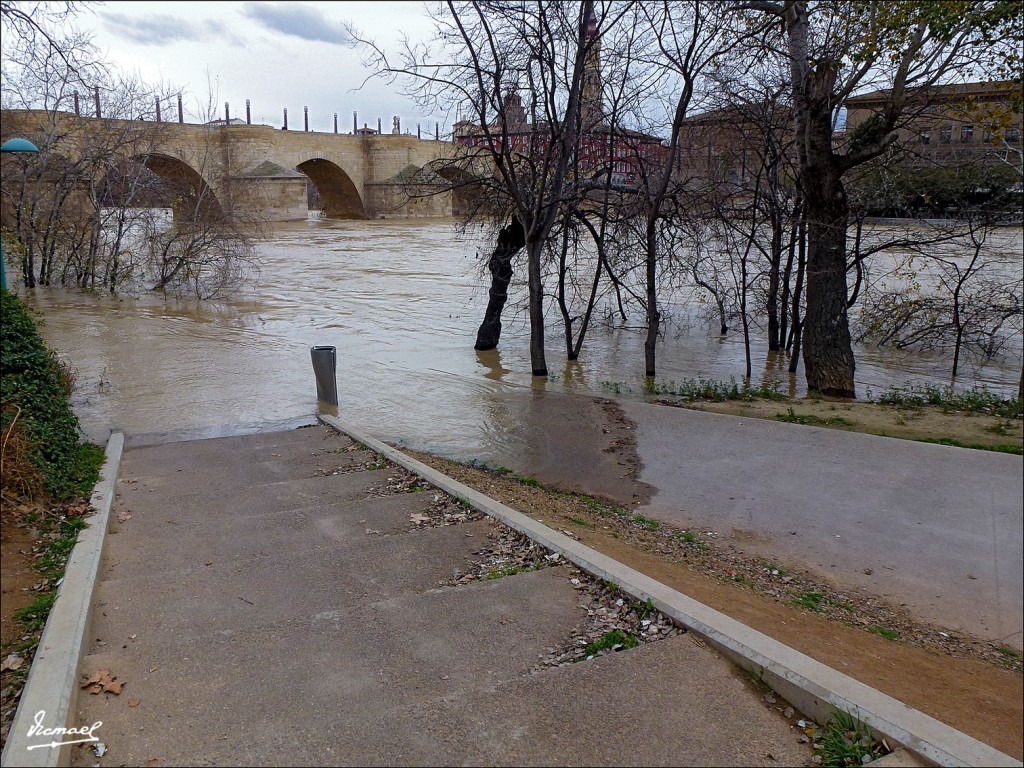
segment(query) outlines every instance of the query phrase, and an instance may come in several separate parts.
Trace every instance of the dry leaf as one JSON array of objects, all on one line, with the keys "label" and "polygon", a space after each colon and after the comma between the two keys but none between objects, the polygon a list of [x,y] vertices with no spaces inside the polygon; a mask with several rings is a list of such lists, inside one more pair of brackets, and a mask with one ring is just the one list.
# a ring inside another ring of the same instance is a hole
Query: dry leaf
[{"label": "dry leaf", "polygon": [[432,519],[430,517],[421,513],[416,513],[411,515],[410,516],[410,520],[418,525],[422,523],[428,522]]},{"label": "dry leaf", "polygon": [[119,522],[123,523],[128,521],[128,520],[132,519],[132,514],[128,512],[119,513],[117,518]]},{"label": "dry leaf", "polygon": [[134,698],[130,698],[128,701],[128,706],[133,708],[139,706],[140,702],[141,703],[140,699]]},{"label": "dry leaf", "polygon": [[105,691],[119,696],[125,684],[124,682],[114,682],[118,679],[113,675],[109,669],[102,669],[97,671],[90,676],[82,683],[81,688],[87,692],[94,695]]},{"label": "dry leaf", "polygon": [[6,657],[0,666],[0,671],[15,670],[19,669],[24,664],[24,659],[16,654],[12,653]]}]

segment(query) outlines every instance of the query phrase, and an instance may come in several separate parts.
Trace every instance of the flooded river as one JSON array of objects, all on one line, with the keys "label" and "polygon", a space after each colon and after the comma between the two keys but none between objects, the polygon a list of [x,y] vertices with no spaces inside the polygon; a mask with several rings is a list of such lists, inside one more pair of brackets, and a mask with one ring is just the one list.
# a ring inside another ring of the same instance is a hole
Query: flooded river
[{"label": "flooded river", "polygon": [[[279,227],[258,248],[261,270],[257,280],[232,299],[202,302],[147,295],[119,298],[87,296],[59,289],[37,289],[28,300],[45,314],[44,337],[78,373],[74,402],[87,435],[102,440],[112,427],[136,434],[189,430],[205,435],[309,419],[317,404],[309,351],[311,345],[336,345],[341,417],[383,437],[462,458],[491,459],[516,430],[517,406],[533,389],[641,399],[643,375],[642,330],[593,326],[579,361],[566,364],[558,314],[551,312],[548,331],[549,381],[531,380],[525,312],[512,305],[525,294],[518,271],[499,350],[479,354],[472,347],[485,304],[487,283],[475,255],[487,245],[456,236],[452,221],[312,221]],[[716,324],[702,321],[670,326],[658,352],[659,382],[686,378],[741,379],[745,365],[741,333],[719,337]],[[857,386],[861,397],[905,382],[948,384],[949,360],[943,356],[901,353],[858,347]],[[958,385],[983,384],[1006,393],[1015,389],[1020,373],[1019,343],[1013,356],[961,376]],[[765,369],[765,344],[754,339],[755,381],[768,376],[801,394],[803,371],[791,380],[782,361]],[[1020,229],[1009,233],[1011,246],[1019,248]]]}]

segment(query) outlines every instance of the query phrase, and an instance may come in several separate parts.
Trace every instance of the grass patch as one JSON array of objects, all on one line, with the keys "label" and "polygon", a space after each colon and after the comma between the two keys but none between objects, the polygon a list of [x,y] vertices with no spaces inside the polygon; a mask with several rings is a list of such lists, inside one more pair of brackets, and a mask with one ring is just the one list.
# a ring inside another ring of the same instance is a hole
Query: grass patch
[{"label": "grass patch", "polygon": [[537,565],[531,566],[510,566],[506,568],[490,572],[485,577],[486,580],[495,580],[510,576],[537,570],[543,566]]},{"label": "grass patch", "polygon": [[727,382],[696,378],[684,380],[678,383],[673,380],[663,383],[653,382],[648,385],[648,393],[658,395],[670,395],[688,401],[710,401],[714,402],[768,400],[787,400],[788,396],[780,391],[777,384],[772,383],[753,386],[748,380],[739,385],[733,377]]},{"label": "grass patch", "polygon": [[991,451],[1019,455],[1024,455],[1024,447],[1018,445],[1008,444],[1000,444],[992,445],[973,443],[967,443],[951,438],[918,438],[919,442],[938,444],[969,449]]},{"label": "grass patch", "polygon": [[650,597],[645,602],[633,601],[632,600],[631,607],[637,614],[640,620],[644,620],[648,616],[657,612]]},{"label": "grass patch", "polygon": [[518,482],[527,486],[539,489],[543,489],[543,484],[534,477],[532,476],[526,476],[515,474],[511,475],[511,477]]},{"label": "grass patch", "polygon": [[868,631],[881,636],[889,640],[896,640],[899,638],[899,634],[896,630],[876,625],[868,628]]},{"label": "grass patch", "polygon": [[573,517],[569,517],[568,520],[575,525],[589,529],[594,529],[595,525],[588,521],[581,518]]},{"label": "grass patch", "polygon": [[661,525],[656,521],[639,514],[635,514],[632,519],[635,523],[651,530],[657,530]]},{"label": "grass patch", "polygon": [[639,646],[639,640],[633,634],[619,630],[613,630],[606,633],[598,640],[588,645],[585,650],[585,656],[592,656],[605,651],[612,651],[627,650]]},{"label": "grass patch", "polygon": [[787,423],[832,427],[851,427],[855,426],[856,422],[842,417],[822,418],[812,414],[796,414],[792,408],[788,408],[786,414],[776,414],[775,419]]},{"label": "grass patch", "polygon": [[56,592],[38,596],[30,605],[17,610],[13,615],[15,619],[22,623],[28,633],[36,632],[43,627],[56,599]]},{"label": "grass patch", "polygon": [[748,673],[749,679],[752,684],[763,693],[769,693],[773,690],[764,679],[764,667],[760,667],[756,669],[752,668]]},{"label": "grass patch", "polygon": [[821,603],[824,598],[824,594],[819,592],[804,592],[797,596],[791,603],[792,605],[816,612],[822,612],[823,608]]},{"label": "grass patch", "polygon": [[1008,646],[1001,646],[996,649],[1002,655],[1015,660],[1020,660],[1022,656],[1020,651]]},{"label": "grass patch", "polygon": [[962,412],[991,415],[1007,419],[1024,419],[1024,402],[1018,397],[1005,399],[983,387],[966,390],[956,390],[952,387],[922,386],[905,385],[901,387],[893,387],[875,398],[872,402],[903,407],[918,408],[927,406],[938,407],[947,412]]},{"label": "grass patch", "polygon": [[821,758],[820,764],[828,768],[838,768],[848,766],[859,766],[885,755],[889,750],[882,744],[876,741],[870,728],[859,719],[845,712],[836,710],[828,725],[815,737],[814,746],[816,754]]}]

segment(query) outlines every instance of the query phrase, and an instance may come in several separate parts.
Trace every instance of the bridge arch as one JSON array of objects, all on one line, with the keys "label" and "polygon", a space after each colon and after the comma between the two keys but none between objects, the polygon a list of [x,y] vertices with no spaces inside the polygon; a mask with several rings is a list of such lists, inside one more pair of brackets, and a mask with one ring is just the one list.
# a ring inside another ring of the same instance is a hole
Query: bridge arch
[{"label": "bridge arch", "polygon": [[451,185],[451,198],[452,216],[468,215],[479,207],[483,190],[480,177],[465,169],[452,165],[437,162],[431,170]]},{"label": "bridge arch", "polygon": [[200,173],[184,161],[171,155],[155,153],[133,158],[141,162],[164,182],[167,201],[176,221],[197,216],[205,220],[216,220],[223,219],[225,215],[224,209],[213,190]]},{"label": "bridge arch", "polygon": [[355,184],[349,174],[339,166],[328,160],[320,158],[313,158],[297,165],[295,169],[306,175],[317,189],[324,207],[325,218],[346,219],[364,219],[368,218],[363,201]]}]

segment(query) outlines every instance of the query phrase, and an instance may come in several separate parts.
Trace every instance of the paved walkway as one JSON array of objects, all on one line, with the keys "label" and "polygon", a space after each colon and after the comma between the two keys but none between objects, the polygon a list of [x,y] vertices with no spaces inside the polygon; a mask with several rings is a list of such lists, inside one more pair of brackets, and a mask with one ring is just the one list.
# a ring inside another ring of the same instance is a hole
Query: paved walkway
[{"label": "paved walkway", "polygon": [[636,427],[632,434],[642,467],[635,481],[615,444],[623,440],[623,426],[605,418],[596,405],[567,403],[571,396],[548,393],[521,399],[523,452],[518,456],[498,456],[497,461],[541,480],[619,498],[623,503],[648,502],[635,508],[644,514],[684,526],[701,525],[735,539],[741,548],[767,557],[802,562],[825,577],[884,596],[928,621],[1021,649],[1024,618],[1024,463],[1020,456],[981,451],[622,400],[617,403]]},{"label": "paved walkway", "polygon": [[[125,452],[83,673],[106,669],[126,684],[121,694],[79,695],[81,722],[104,722],[97,734],[108,749],[100,765],[307,764],[580,764],[797,765],[810,758],[790,727],[728,662],[682,635],[578,664],[532,672],[540,655],[567,642],[586,614],[562,566],[440,589],[487,541],[494,524],[486,519],[439,527],[416,527],[412,516],[426,513],[436,494],[386,491],[396,468],[379,468],[370,454],[323,427],[132,448]],[[74,764],[96,765],[93,750],[80,747]]]}]

